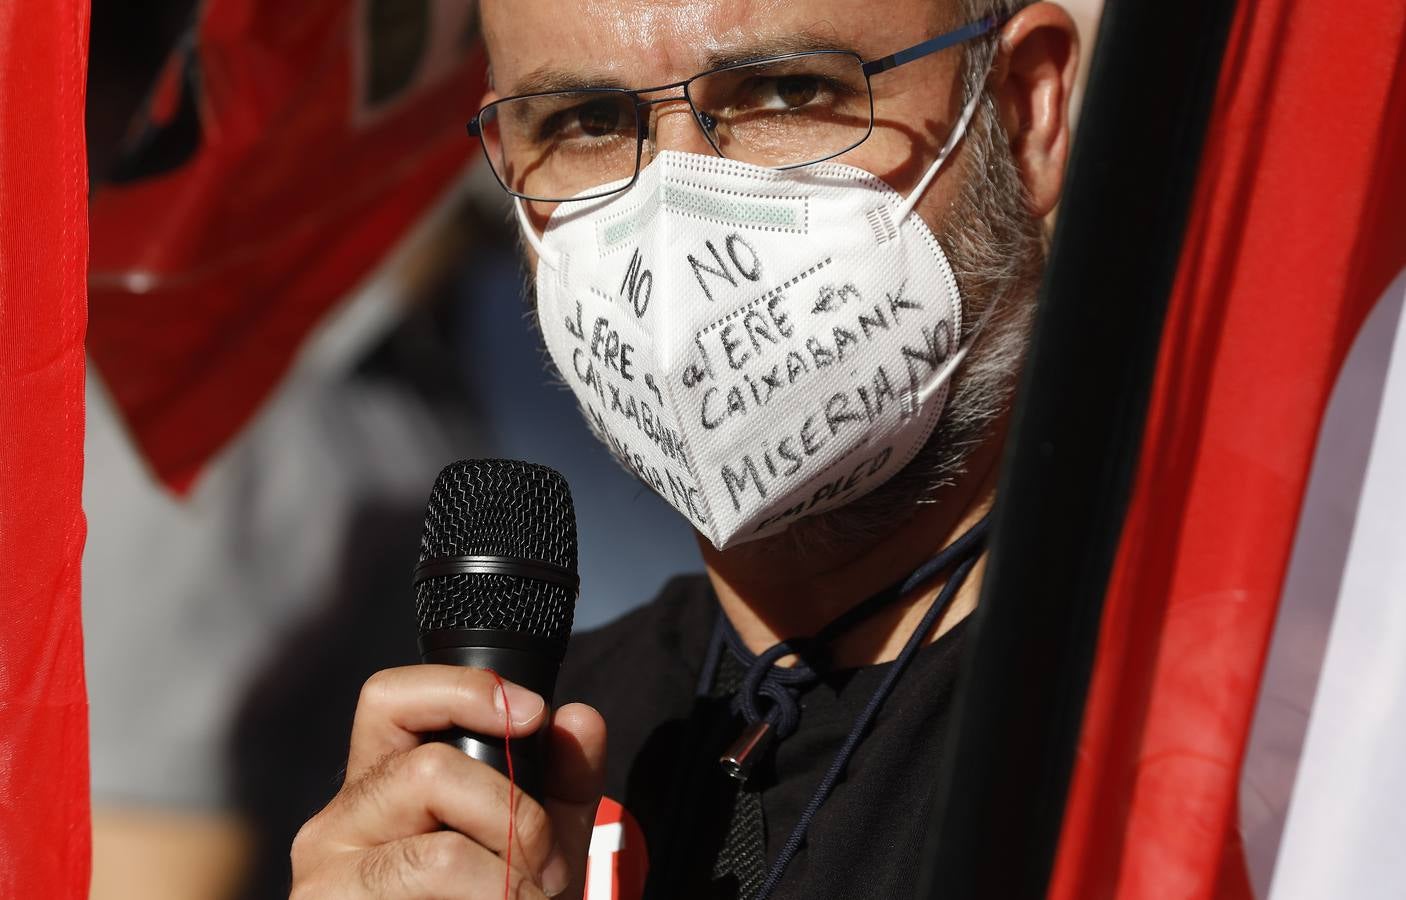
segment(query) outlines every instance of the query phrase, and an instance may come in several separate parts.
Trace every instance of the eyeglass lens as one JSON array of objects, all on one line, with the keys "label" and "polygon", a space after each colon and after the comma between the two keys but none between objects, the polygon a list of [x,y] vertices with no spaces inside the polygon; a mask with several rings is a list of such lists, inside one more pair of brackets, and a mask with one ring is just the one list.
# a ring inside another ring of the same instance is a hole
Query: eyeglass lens
[{"label": "eyeglass lens", "polygon": [[[842,52],[818,52],[716,70],[696,77],[687,86],[688,96],[714,149],[723,157],[770,167],[793,167],[832,157],[861,143],[872,128],[872,110],[868,82],[858,57]],[[589,195],[595,189],[634,177],[639,158],[639,116],[633,94],[611,91],[566,91],[537,96],[510,98],[487,109],[480,122],[486,151],[498,177],[513,193],[535,200],[562,200]]]}]

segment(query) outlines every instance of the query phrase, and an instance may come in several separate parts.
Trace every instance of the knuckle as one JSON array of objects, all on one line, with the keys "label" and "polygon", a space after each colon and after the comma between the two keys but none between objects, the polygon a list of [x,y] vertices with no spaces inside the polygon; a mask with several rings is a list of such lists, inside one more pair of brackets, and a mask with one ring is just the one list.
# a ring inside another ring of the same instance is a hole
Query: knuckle
[{"label": "knuckle", "polygon": [[460,702],[476,705],[492,705],[494,678],[487,670],[468,667],[461,667],[455,674],[455,692]]},{"label": "knuckle", "polygon": [[425,875],[448,874],[464,868],[469,848],[469,840],[454,832],[444,831],[428,835],[422,840],[405,842],[401,849],[402,863],[408,869]]},{"label": "knuckle", "polygon": [[[514,790],[505,777],[487,778],[484,783],[484,789],[491,797],[492,804],[497,808],[505,811],[509,809],[513,800]],[[516,824],[519,834],[523,830],[520,818]],[[516,813],[520,817],[522,815],[520,808]],[[519,796],[524,796],[519,792]]]},{"label": "knuckle", "polygon": [[322,838],[323,828],[321,820],[323,815],[319,813],[303,823],[296,833],[290,845],[290,860],[294,873],[298,872],[304,862],[308,860],[314,853]]},{"label": "knuckle", "polygon": [[408,778],[417,783],[427,787],[442,783],[449,775],[456,764],[462,765],[466,757],[461,753],[447,744],[432,742],[418,746],[404,755],[403,768]]},{"label": "knuckle", "polygon": [[472,845],[468,839],[454,832],[445,831],[422,835],[414,839],[380,846],[359,855],[356,865],[356,876],[362,885],[376,895],[387,893],[410,896],[456,896],[473,874],[472,859]]},{"label": "knuckle", "polygon": [[405,873],[397,870],[391,855],[382,846],[358,855],[356,866],[358,879],[362,885],[373,890],[382,891],[395,884],[404,884]]},{"label": "knuckle", "polygon": [[371,675],[363,684],[359,695],[358,706],[364,709],[381,709],[388,703],[393,677],[388,670],[380,670]]},{"label": "knuckle", "polygon": [[515,825],[518,841],[529,850],[530,857],[543,862],[553,843],[553,832],[551,820],[542,806],[521,791],[517,790],[515,817]]}]

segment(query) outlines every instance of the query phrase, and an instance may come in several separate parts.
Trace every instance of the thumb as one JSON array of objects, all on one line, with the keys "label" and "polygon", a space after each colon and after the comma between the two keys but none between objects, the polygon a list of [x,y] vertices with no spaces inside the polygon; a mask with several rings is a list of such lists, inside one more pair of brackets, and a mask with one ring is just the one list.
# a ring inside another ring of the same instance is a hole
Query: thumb
[{"label": "thumb", "polygon": [[555,711],[548,736],[548,761],[545,790],[547,796],[546,809],[551,819],[558,848],[570,867],[570,886],[563,896],[580,897],[583,891],[588,848],[605,779],[606,729],[604,720],[596,710],[584,704],[568,704]]}]

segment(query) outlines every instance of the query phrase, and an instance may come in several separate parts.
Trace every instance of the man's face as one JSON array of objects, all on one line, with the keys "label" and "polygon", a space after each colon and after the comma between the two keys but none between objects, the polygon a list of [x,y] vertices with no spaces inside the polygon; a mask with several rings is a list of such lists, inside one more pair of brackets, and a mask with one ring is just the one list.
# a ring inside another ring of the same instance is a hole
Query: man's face
[{"label": "man's face", "polygon": [[[676,82],[723,63],[801,49],[836,49],[853,51],[866,61],[898,51],[961,24],[947,8],[928,0],[891,0],[880,7],[866,0],[586,0],[568,5],[556,0],[486,0],[482,5],[485,36],[493,66],[494,89],[485,102],[497,97],[581,85],[639,88]],[[883,73],[872,79],[875,122],[870,138],[836,160],[870,171],[904,194],[916,184],[940,148],[961,108],[960,50],[948,50]],[[650,153],[669,149],[711,155],[715,154],[683,100],[650,106],[653,118],[643,164],[649,163]],[[918,210],[936,231],[954,195],[953,179],[939,177],[922,198]],[[534,203],[531,211],[539,229],[553,207]]]},{"label": "man's face", "polygon": [[[919,199],[916,210],[936,234],[961,289],[964,314],[976,320],[994,311],[955,376],[938,426],[915,458],[878,488],[829,512],[803,518],[776,537],[740,545],[735,551],[762,559],[783,541],[789,553],[810,553],[823,566],[864,551],[966,473],[973,454],[999,433],[1021,357],[1043,258],[1042,219],[1058,198],[1069,137],[1065,110],[1077,59],[1077,37],[1066,13],[1051,3],[1029,5],[1004,27],[984,102],[955,153]],[[681,81],[722,64],[809,49],[844,49],[866,60],[881,58],[963,25],[952,0],[894,0],[879,6],[864,0],[583,0],[564,9],[560,0],[482,0],[482,17],[495,83],[483,102],[517,94],[591,86],[639,89]],[[915,188],[945,143],[964,104],[963,66],[978,41],[921,58],[872,77],[874,128],[869,138],[837,160],[870,171],[904,195]],[[647,105],[650,117],[642,164],[663,150],[715,155],[684,99]],[[529,201],[525,210],[540,233],[554,206]]]}]

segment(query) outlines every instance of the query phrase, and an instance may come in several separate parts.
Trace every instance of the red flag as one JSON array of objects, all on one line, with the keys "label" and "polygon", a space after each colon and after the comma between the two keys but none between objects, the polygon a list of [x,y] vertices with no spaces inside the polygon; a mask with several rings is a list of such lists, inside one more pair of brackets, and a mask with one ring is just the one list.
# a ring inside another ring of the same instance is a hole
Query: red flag
[{"label": "red flag", "polygon": [[190,483],[207,460],[246,422],[282,376],[312,328],[364,278],[475,157],[464,129],[483,91],[484,67],[471,0],[299,0],[207,0],[191,39],[175,51],[115,180],[102,186],[93,200],[90,353],[142,451],[160,478],[178,489]]},{"label": "red flag", "polygon": [[1406,4],[1380,0],[1345,7],[1302,0],[1242,2],[1227,53],[1163,343],[1136,485],[1103,616],[1100,642],[1051,897],[1238,898],[1250,895],[1236,833],[1236,795],[1251,716],[1326,399],[1358,330],[1406,258]]},{"label": "red flag", "polygon": [[87,0],[51,0],[41,3],[6,4],[0,12],[0,220],[0,748],[0,896],[80,900],[87,897],[90,847],[86,697],[83,672],[79,574],[85,527],[81,506],[86,252],[87,230],[84,101],[88,14]]}]

